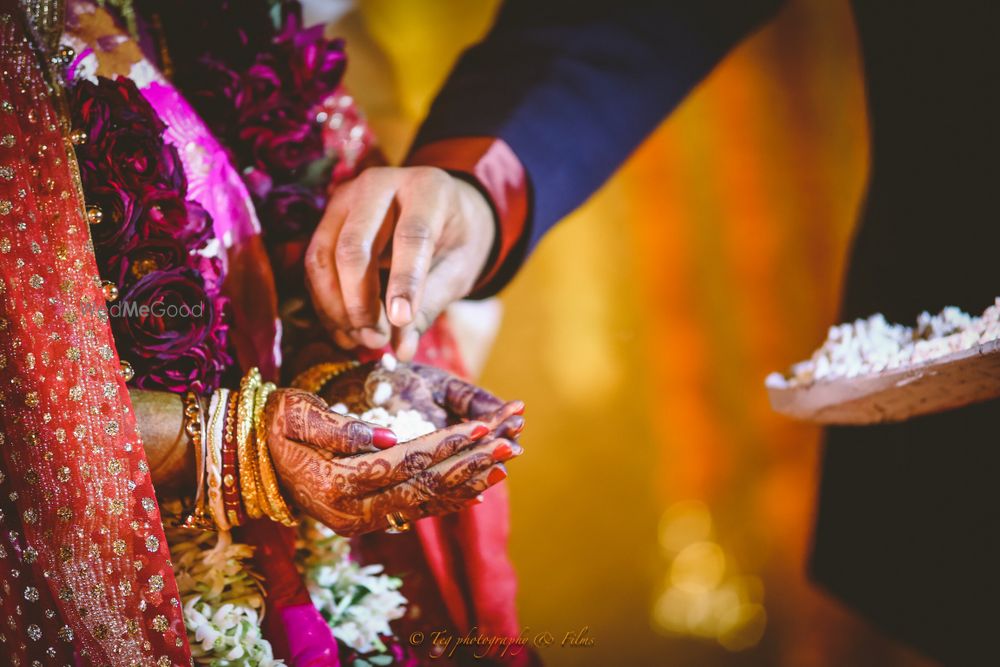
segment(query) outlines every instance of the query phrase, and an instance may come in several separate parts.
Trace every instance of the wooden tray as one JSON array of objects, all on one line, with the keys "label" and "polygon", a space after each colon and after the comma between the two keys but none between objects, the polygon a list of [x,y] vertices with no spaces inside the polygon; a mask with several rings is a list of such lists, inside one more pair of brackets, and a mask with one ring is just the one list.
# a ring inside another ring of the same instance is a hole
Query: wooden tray
[{"label": "wooden tray", "polygon": [[798,419],[823,424],[865,424],[902,421],[916,416],[938,412],[1000,397],[1000,338],[981,345],[917,365],[854,378],[819,381],[807,386],[768,389],[770,402],[776,412]]}]

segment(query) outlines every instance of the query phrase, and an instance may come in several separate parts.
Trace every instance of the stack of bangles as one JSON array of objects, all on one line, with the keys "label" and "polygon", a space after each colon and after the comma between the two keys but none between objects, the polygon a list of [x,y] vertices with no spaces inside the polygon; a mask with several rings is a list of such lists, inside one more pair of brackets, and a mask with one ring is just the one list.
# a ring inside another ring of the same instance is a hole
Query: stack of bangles
[{"label": "stack of bangles", "polygon": [[184,429],[195,451],[197,476],[196,493],[193,508],[183,522],[184,526],[195,529],[227,531],[246,522],[248,518],[267,517],[288,526],[296,525],[296,521],[280,490],[268,448],[263,415],[268,396],[276,388],[274,384],[263,382],[259,370],[253,367],[242,380],[238,391],[219,389],[213,393],[206,411],[198,394],[189,391],[184,398]]}]

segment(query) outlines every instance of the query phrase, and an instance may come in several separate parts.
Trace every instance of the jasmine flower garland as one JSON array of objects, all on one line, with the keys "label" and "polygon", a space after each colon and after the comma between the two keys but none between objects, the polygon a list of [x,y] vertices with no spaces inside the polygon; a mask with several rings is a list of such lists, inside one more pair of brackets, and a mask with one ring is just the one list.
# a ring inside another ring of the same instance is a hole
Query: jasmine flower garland
[{"label": "jasmine flower garland", "polygon": [[[196,664],[214,667],[270,667],[285,664],[274,658],[272,647],[262,634],[261,620],[266,608],[263,589],[250,568],[253,551],[252,546],[232,541],[230,533],[195,533],[182,528],[167,527],[167,535],[193,657]],[[377,665],[396,663],[396,651],[390,651],[385,642],[394,635],[389,623],[404,616],[407,600],[399,591],[403,581],[384,573],[381,565],[362,566],[352,560],[349,541],[314,520],[306,519],[301,522],[297,544],[296,565],[303,575],[312,600],[341,644],[366,658],[366,662]]]},{"label": "jasmine flower garland", "polygon": [[252,574],[249,565],[253,550],[246,544],[232,542],[230,533],[195,533],[187,529],[167,527],[166,533],[170,548],[174,571],[184,612],[184,619],[193,658],[196,664],[214,667],[270,667],[285,663],[274,659],[271,645],[263,636],[260,623],[264,608],[264,597],[260,583]]},{"label": "jasmine flower garland", "polygon": [[401,618],[405,612],[406,599],[399,591],[402,581],[398,578],[384,574],[382,565],[360,565],[350,558],[350,541],[337,535],[327,527],[311,519],[304,519],[300,527],[296,563],[302,573],[313,603],[330,626],[335,637],[342,643],[362,654],[374,651],[383,652],[388,650],[382,638],[394,635],[388,622]]}]

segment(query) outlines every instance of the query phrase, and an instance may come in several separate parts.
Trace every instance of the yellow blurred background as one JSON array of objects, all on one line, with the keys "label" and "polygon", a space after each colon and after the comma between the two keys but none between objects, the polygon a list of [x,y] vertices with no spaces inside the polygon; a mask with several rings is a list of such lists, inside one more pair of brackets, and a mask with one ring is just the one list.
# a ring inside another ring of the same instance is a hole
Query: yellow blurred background
[{"label": "yellow blurred background", "polygon": [[[792,0],[773,22],[739,46],[657,131],[603,189],[552,233],[504,295],[505,318],[482,379],[487,388],[528,402],[527,455],[511,467],[514,533],[511,549],[520,577],[519,603],[524,626],[554,634],[558,643],[541,654],[547,665],[916,667],[928,663],[886,640],[808,583],[805,572],[818,473],[819,431],[772,415],[761,383],[766,374],[808,355],[835,320],[845,254],[864,187],[867,155],[863,88],[849,5],[843,0]],[[490,26],[496,0],[363,0],[336,28],[349,42],[348,86],[361,101],[389,156],[398,160],[455,58]],[[565,633],[585,630],[594,646],[558,647]]]}]

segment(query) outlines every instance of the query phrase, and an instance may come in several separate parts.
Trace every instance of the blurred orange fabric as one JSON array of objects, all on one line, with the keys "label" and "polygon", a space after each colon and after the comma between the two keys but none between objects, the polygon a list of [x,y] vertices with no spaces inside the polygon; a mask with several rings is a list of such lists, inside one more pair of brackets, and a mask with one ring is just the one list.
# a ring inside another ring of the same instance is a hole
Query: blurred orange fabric
[{"label": "blurred orange fabric", "polygon": [[[528,404],[527,454],[511,466],[514,529],[512,552],[521,577],[520,608],[531,634],[550,631],[557,641],[541,655],[549,665],[747,665],[805,667],[926,664],[913,654],[881,638],[806,581],[805,567],[817,481],[819,431],[773,415],[763,390],[764,376],[808,355],[835,321],[846,252],[865,185],[867,157],[863,83],[850,9],[844,0],[791,0],[778,18],[739,47],[648,140],[613,180],[550,236],[503,296],[506,316],[482,381],[502,396],[523,398]],[[456,56],[488,27],[496,2],[393,3],[389,0],[367,0],[336,28],[346,34],[352,60],[347,81],[368,112],[390,155],[398,158]],[[566,635],[585,629],[593,646],[559,646]]]}]

